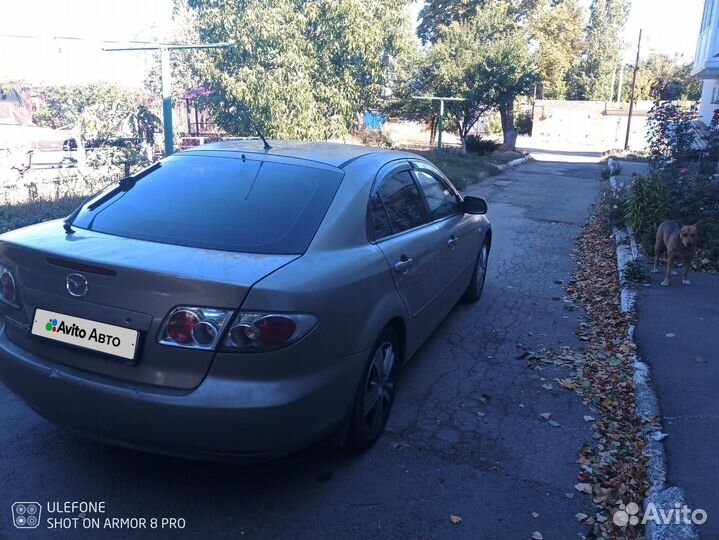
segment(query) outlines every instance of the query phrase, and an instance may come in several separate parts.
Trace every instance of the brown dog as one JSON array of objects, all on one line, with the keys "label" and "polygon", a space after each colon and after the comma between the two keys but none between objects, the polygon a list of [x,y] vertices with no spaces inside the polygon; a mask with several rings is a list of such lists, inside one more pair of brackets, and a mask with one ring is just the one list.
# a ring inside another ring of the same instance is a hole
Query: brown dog
[{"label": "brown dog", "polygon": [[661,286],[669,286],[670,276],[676,274],[673,270],[673,266],[676,259],[681,259],[683,262],[683,269],[682,284],[689,285],[688,274],[692,260],[696,252],[699,221],[693,225],[687,225],[681,226],[677,221],[664,221],[659,227],[656,234],[655,255],[653,273],[658,273],[658,258],[663,249],[667,249],[667,268],[665,278],[661,283]]}]

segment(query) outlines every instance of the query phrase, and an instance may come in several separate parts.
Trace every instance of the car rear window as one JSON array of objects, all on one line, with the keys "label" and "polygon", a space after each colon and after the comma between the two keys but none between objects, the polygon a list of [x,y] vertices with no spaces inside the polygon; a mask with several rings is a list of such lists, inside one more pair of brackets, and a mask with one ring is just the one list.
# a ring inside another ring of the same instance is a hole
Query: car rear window
[{"label": "car rear window", "polygon": [[[342,172],[292,164],[194,155],[177,155],[164,160],[159,168],[142,177],[128,190],[119,192],[95,208],[91,199],[83,208],[73,222],[77,227],[129,238],[218,250],[270,254],[299,254],[306,250],[318,228],[335,194],[343,176]],[[93,200],[99,201],[102,194]]]}]

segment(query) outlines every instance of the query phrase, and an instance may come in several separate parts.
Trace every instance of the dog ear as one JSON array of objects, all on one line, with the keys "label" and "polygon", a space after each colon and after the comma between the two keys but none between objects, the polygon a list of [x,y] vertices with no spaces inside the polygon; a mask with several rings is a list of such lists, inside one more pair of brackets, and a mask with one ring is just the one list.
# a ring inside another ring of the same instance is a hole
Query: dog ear
[{"label": "dog ear", "polygon": [[694,224],[693,223],[693,227],[694,227],[698,228],[700,224],[701,224],[703,220],[701,219],[699,220]]}]

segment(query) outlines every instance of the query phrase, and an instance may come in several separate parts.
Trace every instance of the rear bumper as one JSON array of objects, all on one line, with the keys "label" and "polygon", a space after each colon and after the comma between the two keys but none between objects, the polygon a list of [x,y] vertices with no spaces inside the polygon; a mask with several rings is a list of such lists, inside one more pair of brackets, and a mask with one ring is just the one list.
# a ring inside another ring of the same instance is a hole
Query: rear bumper
[{"label": "rear bumper", "polygon": [[44,359],[21,348],[8,339],[4,324],[0,329],[0,381],[38,413],[52,422],[86,436],[112,444],[176,456],[213,460],[264,461],[285,455],[308,445],[326,435],[339,426],[346,417],[367,357],[366,351],[330,362],[324,370],[299,377],[277,381],[251,381],[221,378],[210,373],[196,389],[190,391],[172,390],[130,383],[86,372]]}]

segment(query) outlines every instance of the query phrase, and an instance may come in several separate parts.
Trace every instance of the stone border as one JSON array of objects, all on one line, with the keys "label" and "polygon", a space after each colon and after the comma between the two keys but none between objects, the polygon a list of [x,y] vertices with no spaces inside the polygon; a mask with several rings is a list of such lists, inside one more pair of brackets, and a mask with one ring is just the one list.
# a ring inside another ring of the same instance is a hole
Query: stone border
[{"label": "stone border", "polygon": [[508,168],[514,167],[525,163],[532,159],[530,154],[528,153],[521,158],[517,158],[511,161],[504,164],[492,165],[497,168],[498,173],[481,172],[483,173],[478,174],[472,182],[473,183],[491,176],[495,176],[501,172]]},{"label": "stone border", "polygon": [[[679,487],[666,487],[667,470],[665,450],[662,441],[666,434],[661,431],[659,401],[651,385],[650,366],[641,360],[640,355],[634,354],[634,375],[636,406],[635,416],[642,420],[654,420],[645,434],[645,452],[648,458],[648,477],[650,484],[649,494],[644,502],[644,510],[652,502],[657,509],[673,510],[678,502],[681,508],[685,503],[685,495]],[[630,263],[641,258],[632,229],[613,227],[613,236],[615,241],[617,265],[621,287],[621,311],[627,313],[637,313],[635,308],[637,293],[629,285],[624,277],[624,272]],[[692,524],[675,524],[667,525],[651,522],[646,524],[645,535],[646,540],[698,540],[698,533]],[[616,174],[619,170],[615,159],[610,157],[607,163],[610,173],[609,181],[612,190],[616,193],[624,186],[617,185]],[[634,325],[629,325],[628,338],[634,343]]]},{"label": "stone border", "polygon": [[528,152],[527,154],[520,158],[517,158],[504,164],[496,165],[496,166],[500,171],[505,169],[523,164],[529,161],[532,158]]}]

